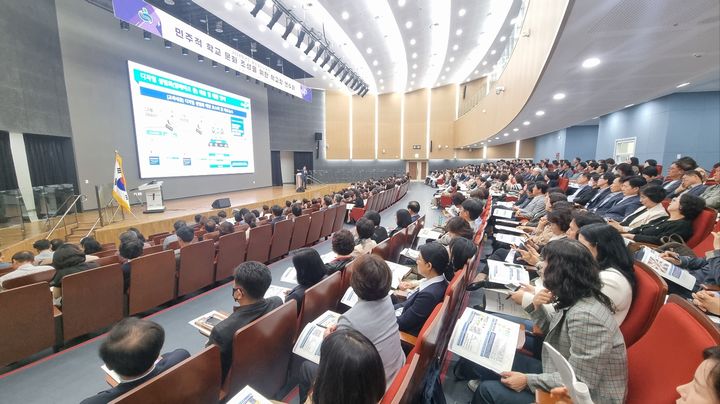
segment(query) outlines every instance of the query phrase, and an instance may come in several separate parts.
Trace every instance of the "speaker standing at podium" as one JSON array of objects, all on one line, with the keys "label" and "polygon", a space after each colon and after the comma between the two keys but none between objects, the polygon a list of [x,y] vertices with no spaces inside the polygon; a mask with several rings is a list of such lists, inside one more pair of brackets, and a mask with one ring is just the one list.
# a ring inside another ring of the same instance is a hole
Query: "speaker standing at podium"
[{"label": "speaker standing at podium", "polygon": [[305,189],[306,189],[307,185],[307,179],[308,171],[306,166],[303,166],[302,172],[301,175],[302,173],[301,179],[302,177],[302,188]]}]

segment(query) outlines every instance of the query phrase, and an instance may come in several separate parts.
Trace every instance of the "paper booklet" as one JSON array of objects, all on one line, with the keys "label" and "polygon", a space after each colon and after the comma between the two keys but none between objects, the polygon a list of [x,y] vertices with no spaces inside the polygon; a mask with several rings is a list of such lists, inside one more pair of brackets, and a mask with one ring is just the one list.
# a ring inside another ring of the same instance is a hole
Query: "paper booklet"
[{"label": "paper booklet", "polygon": [[577,380],[574,370],[566,358],[561,355],[553,346],[546,342],[543,342],[544,352],[549,355],[542,360],[548,360],[550,363],[560,375],[563,385],[568,388],[568,392],[574,403],[583,403],[588,402],[591,398],[587,384]]},{"label": "paper booklet", "polygon": [[269,400],[253,389],[249,386],[246,386],[236,395],[231,398],[226,404],[273,404]]},{"label": "paper booklet", "polygon": [[504,261],[507,263],[512,264],[514,264],[514,261],[517,253],[516,250],[512,249],[510,249]]},{"label": "paper booklet", "polygon": [[520,245],[525,242],[525,237],[518,236],[501,233],[495,233],[493,236],[495,239],[497,241],[513,245]]},{"label": "paper booklet", "polygon": [[[352,287],[348,287],[348,288],[339,302],[349,307],[353,307],[358,303],[359,299],[359,297],[355,293]],[[390,290],[388,294],[388,295],[392,295],[394,290]]]},{"label": "paper booklet", "polygon": [[510,219],[513,217],[514,213],[512,210],[499,208],[494,208],[493,211],[492,215],[496,217],[507,218],[505,219]]},{"label": "paper booklet", "polygon": [[496,202],[495,205],[504,207],[508,208],[512,208],[510,207],[514,206],[514,202],[510,201],[503,201],[499,202]]},{"label": "paper booklet", "polygon": [[386,262],[390,269],[392,273],[392,281],[391,286],[393,289],[397,289],[404,276],[409,272],[410,272],[411,268],[407,266],[402,265],[388,261]]},{"label": "paper booklet", "polygon": [[511,370],[519,340],[520,330],[521,325],[471,308],[466,308],[461,317],[457,322],[452,334],[449,347],[450,351],[460,356],[497,373]]},{"label": "paper booklet", "polygon": [[522,230],[515,227],[506,226],[497,224],[494,226],[496,230],[505,231],[513,233],[525,235],[525,231]]},{"label": "paper booklet", "polygon": [[294,284],[298,284],[297,275],[296,271],[294,267],[288,267],[284,272],[280,280],[283,282]]},{"label": "paper booklet", "polygon": [[428,228],[424,228],[420,230],[418,234],[418,238],[429,239],[434,239],[436,240],[442,237],[442,233],[433,230]]},{"label": "paper booklet", "polygon": [[325,330],[330,326],[337,323],[341,314],[331,311],[327,311],[316,319],[305,326],[297,340],[292,352],[299,356],[318,364],[320,359],[320,349],[323,341]]},{"label": "paper booklet", "polygon": [[229,316],[228,314],[215,310],[210,312],[202,315],[188,322],[191,325],[199,330],[202,335],[209,336],[214,326]]},{"label": "paper booklet", "polygon": [[121,379],[119,375],[115,372],[111,370],[106,366],[108,365],[102,364],[101,368],[111,379],[115,381],[116,385],[120,383],[121,383]]},{"label": "paper booklet", "polygon": [[264,296],[265,299],[275,296],[279,297],[284,300],[287,295],[287,293],[292,289],[288,288],[282,287],[281,286],[271,285],[266,292]]},{"label": "paper booklet", "polygon": [[416,260],[419,256],[420,254],[418,250],[416,250],[409,248],[405,248],[399,253],[402,255],[411,259]]},{"label": "paper booklet", "polygon": [[328,252],[328,253],[321,255],[321,258],[324,264],[325,262],[326,264],[332,261],[336,258],[337,258],[337,254],[333,251]]},{"label": "paper booklet", "polygon": [[508,298],[512,291],[505,289],[484,289],[485,303],[485,311],[504,314],[527,319],[531,318],[529,314],[519,305]]},{"label": "paper booklet", "polygon": [[526,269],[522,265],[506,263],[508,262],[491,260],[487,259],[488,271],[488,279],[490,282],[502,284],[515,283],[517,284],[522,283],[529,284],[529,275]]},{"label": "paper booklet", "polygon": [[687,289],[692,291],[695,285],[696,278],[687,271],[661,258],[659,253],[647,247],[643,247],[641,262],[645,264],[656,272],[660,276],[673,282]]},{"label": "paper booklet", "polygon": [[496,221],[496,223],[502,223],[507,224],[511,226],[517,226],[521,224],[519,221],[504,219],[497,218]]}]

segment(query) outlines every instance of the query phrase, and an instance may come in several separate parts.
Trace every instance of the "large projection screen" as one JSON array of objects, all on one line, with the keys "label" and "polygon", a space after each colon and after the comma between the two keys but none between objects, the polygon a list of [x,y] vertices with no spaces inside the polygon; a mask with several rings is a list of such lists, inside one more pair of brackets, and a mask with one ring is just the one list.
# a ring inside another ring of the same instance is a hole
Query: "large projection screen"
[{"label": "large projection screen", "polygon": [[128,61],[130,87],[140,174],[140,178],[157,178],[208,175],[254,173],[253,138],[250,99],[136,63]]}]

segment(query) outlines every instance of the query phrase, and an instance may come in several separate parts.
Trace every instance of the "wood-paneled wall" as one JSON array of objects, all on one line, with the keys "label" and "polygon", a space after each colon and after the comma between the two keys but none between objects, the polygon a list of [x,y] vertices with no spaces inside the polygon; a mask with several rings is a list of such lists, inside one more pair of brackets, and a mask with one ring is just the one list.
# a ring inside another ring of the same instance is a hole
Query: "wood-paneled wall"
[{"label": "wood-paneled wall", "polygon": [[326,99],[325,128],[326,132],[325,145],[325,155],[327,159],[348,159],[350,155],[349,133],[350,127],[350,107],[351,97],[340,92],[332,91],[326,91]]},{"label": "wood-paneled wall", "polygon": [[448,85],[435,88],[430,93],[431,98],[430,117],[430,139],[432,143],[432,147],[430,151],[430,159],[451,159],[454,155],[454,145],[452,128],[455,117],[455,112],[458,88],[458,85]]},{"label": "wood-paneled wall", "polygon": [[391,159],[395,160],[400,158],[401,139],[401,106],[403,94],[397,93],[386,93],[378,96],[378,159]]},{"label": "wood-paneled wall", "polygon": [[368,95],[364,97],[356,96],[352,96],[352,159],[375,159],[375,111],[377,95]]},{"label": "wood-paneled wall", "polygon": [[[403,152],[403,159],[427,159],[427,137],[428,89],[421,89],[405,94],[403,123],[404,121]],[[421,149],[414,149],[413,145],[419,145]]]}]

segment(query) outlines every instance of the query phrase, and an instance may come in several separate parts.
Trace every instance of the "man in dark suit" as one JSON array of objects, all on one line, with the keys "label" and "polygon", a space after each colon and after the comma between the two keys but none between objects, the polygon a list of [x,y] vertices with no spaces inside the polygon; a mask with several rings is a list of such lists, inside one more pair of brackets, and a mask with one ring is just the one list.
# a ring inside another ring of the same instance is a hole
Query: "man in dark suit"
[{"label": "man in dark suit", "polygon": [[596,184],[597,188],[597,192],[595,194],[586,204],[586,208],[589,210],[596,208],[611,192],[611,185],[615,180],[615,175],[611,173],[605,173],[599,177]]},{"label": "man in dark suit", "polygon": [[591,211],[601,216],[609,210],[613,206],[624,197],[621,188],[622,188],[622,184],[619,178],[615,178],[610,187],[610,191],[605,198],[596,205]]},{"label": "man in dark suit", "polygon": [[639,188],[647,184],[644,178],[640,176],[633,176],[623,179],[621,188],[623,197],[602,215],[606,219],[620,222],[627,216],[631,214],[642,206],[639,196]]},{"label": "man in dark suit", "polygon": [[189,352],[183,349],[178,349],[159,357],[164,341],[164,330],[160,325],[151,321],[132,317],[128,317],[117,323],[110,331],[100,347],[100,357],[108,368],[118,374],[121,380],[119,384],[114,387],[99,393],[82,401],[81,404],[93,404],[108,403],[149,380],[175,365],[190,357]]},{"label": "man in dark suit", "polygon": [[[568,196],[568,201],[578,203],[583,205],[591,198],[595,191],[595,190],[590,183],[592,176],[590,173],[582,173],[578,178],[577,182],[578,188],[572,195]],[[577,201],[585,201],[582,203]]]},{"label": "man in dark suit", "polygon": [[671,199],[678,196],[684,194],[688,194],[696,196],[700,196],[704,191],[708,187],[703,184],[704,180],[703,176],[696,170],[691,170],[684,173],[681,185],[675,189],[674,193],[667,198]]},{"label": "man in dark suit", "polygon": [[407,206],[407,210],[409,211],[411,215],[411,219],[413,222],[420,218],[420,206],[419,202],[415,201],[410,201]]},{"label": "man in dark suit", "polygon": [[283,304],[283,300],[276,296],[266,299],[264,296],[272,281],[270,270],[264,264],[254,261],[248,261],[239,265],[235,271],[232,293],[233,298],[239,305],[229,317],[216,325],[211,332],[207,345],[214,344],[219,346],[221,354],[222,378],[224,380],[232,364],[233,337],[238,330]]}]

